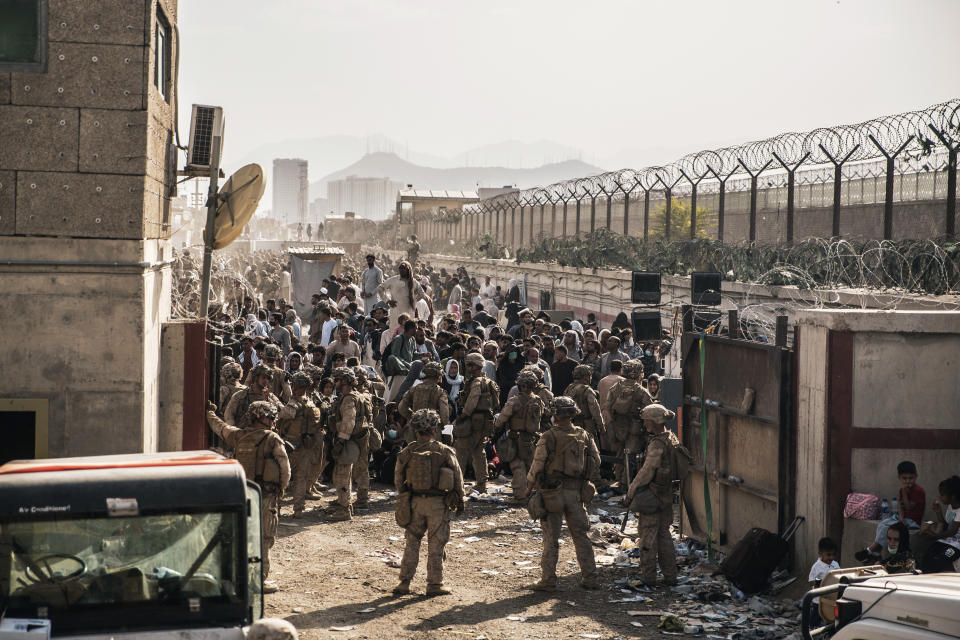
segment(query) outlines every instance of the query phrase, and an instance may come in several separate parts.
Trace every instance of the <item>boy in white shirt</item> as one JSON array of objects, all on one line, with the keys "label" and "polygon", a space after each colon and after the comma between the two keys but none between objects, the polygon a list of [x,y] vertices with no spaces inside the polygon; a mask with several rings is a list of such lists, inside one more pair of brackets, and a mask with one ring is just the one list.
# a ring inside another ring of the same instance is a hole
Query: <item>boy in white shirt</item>
[{"label": "boy in white shirt", "polygon": [[[810,584],[809,588],[814,589],[819,587],[823,578],[831,571],[841,568],[837,560],[838,548],[837,543],[828,537],[823,537],[818,542],[818,559],[812,566],[809,573],[808,580]],[[819,602],[819,598],[814,598],[812,603],[814,624],[819,627],[820,622],[818,606]]]}]

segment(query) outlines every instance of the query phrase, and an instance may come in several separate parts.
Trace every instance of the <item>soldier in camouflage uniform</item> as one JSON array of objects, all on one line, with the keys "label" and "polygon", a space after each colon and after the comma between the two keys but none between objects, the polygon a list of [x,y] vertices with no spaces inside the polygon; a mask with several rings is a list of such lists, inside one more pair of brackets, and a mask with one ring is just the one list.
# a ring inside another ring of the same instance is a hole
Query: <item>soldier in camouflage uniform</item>
[{"label": "soldier in camouflage uniform", "polygon": [[464,509],[463,478],[455,453],[451,448],[437,441],[441,425],[438,413],[429,409],[420,409],[413,414],[411,420],[418,438],[398,454],[394,479],[398,494],[396,518],[399,525],[404,527],[406,541],[400,569],[400,580],[393,592],[399,595],[410,593],[410,583],[416,572],[423,535],[428,534],[427,584],[426,595],[446,595],[451,592],[443,586],[443,570],[444,548],[449,539],[450,531],[449,519],[451,509],[460,515]]},{"label": "soldier in camouflage uniform", "polygon": [[357,366],[352,369],[357,380],[356,391],[362,401],[363,414],[363,424],[366,435],[355,440],[360,450],[358,459],[353,468],[352,477],[357,494],[354,508],[366,508],[369,503],[369,489],[370,485],[369,462],[371,450],[371,435],[374,428],[375,414],[375,404],[373,396],[368,387],[366,371],[363,367]]},{"label": "soldier in camouflage uniform", "polygon": [[421,409],[431,409],[437,412],[442,425],[449,423],[450,417],[450,408],[447,393],[438,385],[444,372],[441,364],[437,362],[427,362],[422,369],[423,379],[420,384],[412,387],[408,392],[404,394],[397,408],[401,416],[408,421],[403,433],[403,439],[408,443],[412,443],[416,438],[415,432],[409,421],[413,413]]},{"label": "soldier in camouflage uniform", "polygon": [[498,403],[499,395],[499,386],[483,374],[482,370],[485,360],[480,353],[468,353],[465,359],[466,380],[461,389],[457,403],[463,408],[454,429],[454,445],[461,470],[466,470],[468,462],[472,465],[475,477],[474,489],[482,494],[486,492],[487,466],[485,440],[493,434],[493,412]]},{"label": "soldier in camouflage uniform", "polygon": [[509,427],[508,436],[513,446],[509,461],[512,477],[513,501],[517,503],[526,503],[527,485],[526,475],[533,458],[534,450],[541,424],[541,418],[544,408],[542,400],[534,394],[537,384],[537,379],[534,373],[529,371],[521,371],[516,380],[519,393],[508,401],[495,420],[495,427]]},{"label": "soldier in camouflage uniform", "polygon": [[[280,398],[284,403],[288,402],[292,393],[290,386],[287,380],[287,375],[283,368],[278,366],[278,362],[282,362],[282,352],[279,346],[271,344],[264,346],[262,363],[267,365],[270,369],[271,375],[271,379],[270,388],[273,394]],[[248,375],[247,384],[251,382],[252,370],[250,375]]]},{"label": "soldier in camouflage uniform", "polygon": [[333,374],[337,389],[337,396],[332,411],[334,438],[332,453],[335,463],[333,474],[333,481],[337,494],[336,501],[330,514],[330,519],[336,521],[352,519],[353,509],[351,504],[353,467],[359,460],[360,441],[366,439],[369,435],[364,424],[364,402],[360,395],[355,391],[356,377],[352,369],[341,367],[334,370]]},{"label": "soldier in camouflage uniform", "polygon": [[[646,445],[647,438],[640,415],[641,410],[653,402],[647,390],[642,385],[643,366],[640,360],[635,359],[624,363],[622,373],[625,379],[619,382],[611,389],[608,399],[608,410],[612,418],[612,424],[608,425],[608,444],[618,458],[622,459],[625,453],[636,454],[642,452]],[[628,484],[630,479],[624,475],[625,471],[623,464],[618,462],[613,469],[616,477],[623,487]]]},{"label": "soldier in camouflage uniform", "polygon": [[567,396],[558,396],[556,400],[555,426],[542,435],[537,445],[527,479],[529,487],[536,487],[542,495],[546,514],[540,519],[543,536],[543,547],[541,559],[541,579],[530,588],[541,591],[554,591],[557,585],[556,567],[559,553],[559,538],[564,517],[572,538],[581,572],[580,586],[587,589],[599,588],[593,547],[587,536],[590,527],[585,504],[591,501],[596,492],[592,480],[596,479],[600,464],[599,452],[591,435],[584,430],[572,424],[571,420],[579,411],[575,402]]},{"label": "soldier in camouflage uniform", "polygon": [[540,431],[544,432],[553,427],[552,418],[554,414],[554,394],[543,384],[544,372],[539,366],[527,366],[523,370],[532,372],[537,378],[537,384],[534,390],[534,394],[540,398],[544,405],[544,409],[541,418]]},{"label": "soldier in camouflage uniform", "polygon": [[238,382],[242,375],[242,366],[235,362],[227,362],[221,367],[220,380],[220,385],[218,397],[218,414],[222,416],[227,404],[232,396],[238,391],[246,387]]},{"label": "soldier in camouflage uniform", "polygon": [[318,482],[327,462],[332,443],[332,435],[329,426],[332,409],[332,401],[320,392],[319,386],[323,378],[323,369],[312,365],[307,365],[304,369],[311,377],[312,383],[310,395],[311,400],[317,408],[320,414],[320,429],[323,434],[322,440],[321,453],[309,476],[308,489],[306,497],[310,499],[322,499],[322,493],[327,487]]},{"label": "soldier in camouflage uniform", "polygon": [[[212,431],[222,438],[227,447],[234,450],[236,459],[243,467],[247,478],[257,483],[261,489],[261,511],[263,546],[263,578],[269,576],[270,564],[269,553],[275,541],[278,524],[280,498],[289,484],[291,471],[288,456],[282,439],[272,428],[277,416],[277,408],[272,402],[256,401],[251,403],[239,420],[238,426],[231,426],[217,416],[213,404],[208,402],[207,421]],[[264,582],[264,592],[276,592],[276,585],[271,582]]]},{"label": "soldier in camouflage uniform", "polygon": [[638,543],[641,553],[641,577],[649,585],[656,581],[658,563],[666,585],[677,584],[677,568],[674,544],[669,530],[673,520],[673,482],[675,474],[675,461],[674,450],[681,447],[678,438],[664,426],[675,417],[675,413],[658,404],[650,404],[642,410],[641,417],[650,436],[641,468],[631,482],[625,498],[625,505],[630,506],[636,493],[648,488],[657,499],[657,510],[650,513],[638,512]]},{"label": "soldier in camouflage uniform", "polygon": [[307,491],[312,481],[312,474],[323,456],[324,436],[320,412],[309,397],[308,392],[312,384],[309,374],[300,370],[291,377],[292,397],[289,403],[280,411],[277,429],[283,439],[294,449],[290,454],[292,470],[292,481],[294,517],[299,517],[303,513]]},{"label": "soldier in camouflage uniform", "polygon": [[599,436],[606,431],[604,421],[598,399],[599,395],[590,385],[593,372],[593,367],[578,364],[573,371],[574,382],[568,386],[564,394],[574,400],[578,409],[578,413],[573,419],[573,423],[587,431],[594,438],[595,442],[599,442]]},{"label": "soldier in camouflage uniform", "polygon": [[235,425],[253,402],[263,400],[271,403],[279,409],[283,404],[269,389],[272,372],[266,364],[260,362],[251,369],[248,379],[250,382],[231,397],[224,412],[224,420],[231,425]]}]

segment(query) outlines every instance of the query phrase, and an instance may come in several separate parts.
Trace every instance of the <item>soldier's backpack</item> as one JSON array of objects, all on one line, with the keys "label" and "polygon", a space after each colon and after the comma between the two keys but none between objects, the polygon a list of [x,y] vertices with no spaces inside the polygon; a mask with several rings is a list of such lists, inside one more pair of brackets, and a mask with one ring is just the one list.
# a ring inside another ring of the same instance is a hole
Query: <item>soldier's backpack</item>
[{"label": "soldier's backpack", "polygon": [[677,481],[683,481],[689,473],[690,467],[693,461],[692,455],[688,449],[682,444],[678,444],[675,446],[671,447],[672,480]]},{"label": "soldier's backpack", "polygon": [[633,396],[634,390],[627,387],[619,382],[611,392],[615,394],[612,406],[612,412],[617,415],[628,414],[633,406]]},{"label": "soldier's backpack", "polygon": [[430,450],[411,452],[411,457],[406,469],[406,481],[415,492],[425,492],[436,488],[438,483],[440,468],[444,457],[438,452]]},{"label": "soldier's backpack", "polygon": [[560,473],[568,477],[578,478],[583,477],[586,465],[586,453],[587,443],[575,433],[558,432],[554,429],[553,436],[555,444],[555,450],[550,462],[548,471]]},{"label": "soldier's backpack", "polygon": [[280,483],[279,465],[271,457],[268,461],[262,449],[271,432],[266,429],[245,430],[238,438],[235,448],[235,458],[241,465],[248,478],[259,484],[268,483]]}]

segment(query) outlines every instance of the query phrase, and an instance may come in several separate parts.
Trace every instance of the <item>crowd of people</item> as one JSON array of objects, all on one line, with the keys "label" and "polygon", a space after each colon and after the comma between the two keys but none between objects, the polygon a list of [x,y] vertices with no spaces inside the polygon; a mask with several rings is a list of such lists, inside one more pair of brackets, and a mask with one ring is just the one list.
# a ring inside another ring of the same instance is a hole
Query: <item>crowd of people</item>
[{"label": "crowd of people", "polygon": [[[527,308],[518,282],[496,283],[489,277],[433,269],[411,252],[407,261],[369,254],[362,265],[345,256],[342,272],[328,277],[313,297],[309,316],[301,319],[289,301],[287,266],[261,256],[252,272],[270,285],[263,300],[248,289],[236,288],[235,300],[210,306],[210,321],[223,342],[219,393],[207,412],[211,428],[264,488],[265,547],[273,545],[281,496],[290,494],[296,518],[330,486],[337,496],[325,511],[327,520],[348,520],[368,505],[370,478],[411,489],[398,500],[408,534],[408,549],[416,548],[437,515],[462,508],[468,491],[484,495],[490,478],[510,478],[512,502],[542,513],[546,534],[542,578],[535,588],[556,587],[556,546],[562,517],[574,535],[586,588],[597,585],[585,508],[598,484],[611,485],[632,502],[656,486],[669,493],[670,455],[657,458],[666,470],[657,485],[655,468],[642,485],[630,481],[645,474],[640,453],[659,435],[673,414],[658,404],[660,362],[672,345],[668,339],[638,344],[624,315],[603,329],[592,314],[582,321],[568,317],[555,322],[548,313]],[[660,495],[646,528],[651,533],[645,578],[656,581],[657,551],[670,547],[670,559],[661,558],[661,571],[668,584],[677,578],[670,540],[660,521],[672,520],[672,499]],[[428,586],[431,593],[442,592],[442,534],[428,552]],[[418,449],[435,453],[435,474],[420,468]],[[414,552],[406,554],[398,593],[408,587]],[[669,449],[677,439],[660,437]]]},{"label": "crowd of people", "polygon": [[[671,535],[674,484],[689,466],[689,454],[666,426],[676,415],[660,403],[662,364],[673,345],[668,334],[651,341],[636,341],[624,313],[604,328],[591,313],[584,319],[550,317],[550,312],[528,308],[517,280],[503,284],[461,268],[451,273],[419,261],[414,239],[406,261],[369,253],[362,262],[345,256],[340,273],[329,276],[314,295],[308,317],[300,318],[289,301],[289,268],[280,261],[261,258],[257,277],[271,285],[265,300],[240,286],[231,302],[212,305],[208,317],[224,343],[219,392],[207,415],[211,427],[263,488],[264,539],[267,550],[274,541],[281,497],[289,490],[296,518],[329,487],[337,496],[324,510],[327,521],[349,520],[368,504],[371,478],[398,487],[397,520],[408,536],[396,593],[408,593],[422,538],[429,531],[428,594],[443,594],[442,561],[451,511],[462,512],[467,494],[483,495],[491,478],[511,483],[510,499],[541,520],[544,537],[541,580],[531,587],[542,590],[556,589],[557,540],[564,518],[574,542],[585,589],[598,585],[585,507],[598,488],[624,495],[624,503],[638,515],[642,580],[676,584],[677,570]],[[943,510],[947,534],[957,537],[953,510]],[[888,532],[906,538],[898,523],[890,523],[875,544],[882,546]]]}]

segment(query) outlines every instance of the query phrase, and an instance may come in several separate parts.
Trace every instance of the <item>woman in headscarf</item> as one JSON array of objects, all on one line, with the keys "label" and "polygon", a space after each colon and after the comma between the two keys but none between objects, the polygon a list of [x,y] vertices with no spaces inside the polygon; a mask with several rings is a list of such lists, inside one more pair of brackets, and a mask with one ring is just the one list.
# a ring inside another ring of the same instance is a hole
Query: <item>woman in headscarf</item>
[{"label": "woman in headscarf", "polygon": [[910,550],[910,535],[909,528],[901,522],[897,522],[889,527],[886,534],[886,539],[881,552],[881,564],[888,573],[903,573],[911,571],[915,568],[915,560]]},{"label": "woman in headscarf", "polygon": [[295,351],[291,351],[286,358],[285,371],[291,374],[296,372],[301,369],[303,358],[299,352]]},{"label": "woman in headscarf", "polygon": [[563,338],[563,344],[567,349],[569,359],[579,362],[582,358],[582,352],[580,346],[580,339],[578,334],[575,330],[571,329],[566,331]]},{"label": "woman in headscarf", "polygon": [[618,329],[628,328],[632,326],[625,312],[620,312],[616,317],[613,323],[611,328]]},{"label": "woman in headscarf", "polygon": [[459,415],[459,408],[457,401],[463,381],[463,378],[459,371],[459,363],[456,359],[451,357],[447,362],[444,368],[444,374],[440,385],[448,394],[449,402],[451,409],[450,418],[452,419]]}]

